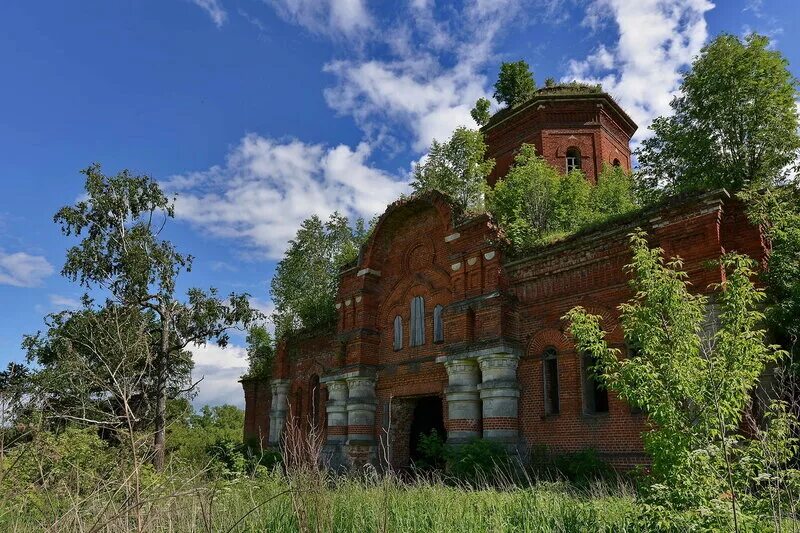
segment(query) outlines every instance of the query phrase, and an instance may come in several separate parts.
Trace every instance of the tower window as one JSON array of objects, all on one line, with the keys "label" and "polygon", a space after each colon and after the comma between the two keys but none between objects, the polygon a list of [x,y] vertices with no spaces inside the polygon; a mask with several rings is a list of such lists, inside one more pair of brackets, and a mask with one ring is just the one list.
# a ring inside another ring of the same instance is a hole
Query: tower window
[{"label": "tower window", "polygon": [[436,305],[434,309],[433,318],[433,329],[434,341],[435,343],[444,341],[443,322],[442,318],[443,306],[441,305]]},{"label": "tower window", "polygon": [[550,415],[559,413],[559,398],[557,353],[554,348],[550,347],[545,350],[543,357],[544,393],[544,407],[545,415]]},{"label": "tower window", "polygon": [[615,158],[613,161],[612,165],[615,167],[620,167],[621,165],[620,160]]},{"label": "tower window", "polygon": [[577,148],[573,147],[567,150],[566,155],[566,172],[568,173],[574,170],[581,170],[581,156],[580,152]]},{"label": "tower window", "polygon": [[397,315],[394,319],[393,332],[393,346],[394,350],[398,350],[402,349],[403,345],[403,325],[401,316]]},{"label": "tower window", "polygon": [[423,345],[425,341],[424,324],[424,299],[420,296],[416,296],[411,302],[410,324],[409,325],[410,333],[409,342],[410,346],[418,346]]},{"label": "tower window", "polygon": [[584,354],[582,358],[583,403],[584,405],[584,412],[588,414],[605,413],[609,412],[608,392],[602,384],[592,367],[595,365],[595,359],[589,354]]}]

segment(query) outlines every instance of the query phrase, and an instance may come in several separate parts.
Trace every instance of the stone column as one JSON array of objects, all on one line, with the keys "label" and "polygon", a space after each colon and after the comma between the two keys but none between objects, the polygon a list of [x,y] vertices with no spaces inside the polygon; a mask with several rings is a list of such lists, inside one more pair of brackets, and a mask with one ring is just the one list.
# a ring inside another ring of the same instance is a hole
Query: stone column
[{"label": "stone column", "polygon": [[280,439],[285,425],[288,408],[288,394],[290,386],[290,380],[286,379],[273,379],[271,382],[271,392],[272,396],[270,414],[269,441],[270,446],[278,446],[280,443]]},{"label": "stone column", "polygon": [[342,445],[347,441],[348,423],[348,412],[347,408],[348,396],[348,389],[346,379],[336,379],[327,381],[328,396],[326,404],[327,421],[326,442],[331,445]]},{"label": "stone column", "polygon": [[519,359],[518,354],[500,353],[480,355],[478,359],[482,374],[482,382],[478,387],[483,406],[483,434],[484,438],[510,444],[516,444],[518,437],[518,410],[519,386],[516,373]]},{"label": "stone column", "polygon": [[478,364],[475,359],[457,359],[445,362],[449,380],[448,385],[445,391],[448,405],[447,438],[448,443],[458,444],[480,436],[481,411],[480,398],[477,386],[480,380]]},{"label": "stone column", "polygon": [[347,443],[370,444],[374,442],[376,404],[375,387],[375,378],[368,376],[353,376],[345,378],[348,392],[347,411]]}]

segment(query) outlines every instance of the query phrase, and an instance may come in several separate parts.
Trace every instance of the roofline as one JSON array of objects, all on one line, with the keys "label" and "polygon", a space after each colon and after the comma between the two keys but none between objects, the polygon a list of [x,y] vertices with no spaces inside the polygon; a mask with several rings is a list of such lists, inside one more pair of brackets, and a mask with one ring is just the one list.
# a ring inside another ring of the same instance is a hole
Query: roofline
[{"label": "roofline", "polygon": [[[501,124],[540,101],[547,101],[558,100],[562,101],[577,100],[604,100],[611,104],[612,108],[617,112],[632,130],[631,134],[638,130],[638,126],[631,118],[608,93],[604,92],[598,93],[574,94],[537,94],[523,104],[515,108],[511,108],[509,113],[504,117],[495,123],[490,122],[480,129],[485,132]],[[505,108],[497,112],[500,113],[510,109]]]},{"label": "roofline", "polygon": [[556,241],[539,245],[524,251],[522,255],[513,258],[502,265],[505,270],[515,270],[530,260],[561,253],[567,248],[590,236],[595,240],[610,236],[630,232],[635,226],[644,226],[655,222],[660,219],[660,214],[667,210],[690,205],[696,207],[690,212],[697,212],[700,205],[722,204],[731,198],[731,194],[724,188],[718,188],[703,193],[689,192],[668,197],[657,203],[585,228]]}]

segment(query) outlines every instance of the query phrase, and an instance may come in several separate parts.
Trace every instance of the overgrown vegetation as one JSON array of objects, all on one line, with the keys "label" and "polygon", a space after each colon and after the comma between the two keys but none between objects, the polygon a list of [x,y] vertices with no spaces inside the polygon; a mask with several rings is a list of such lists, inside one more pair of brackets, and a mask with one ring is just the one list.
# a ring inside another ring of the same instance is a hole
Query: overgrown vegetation
[{"label": "overgrown vegetation", "polygon": [[418,193],[433,190],[437,190],[447,195],[451,199],[458,214],[483,211],[483,199],[486,188],[486,178],[494,166],[494,160],[485,158],[487,148],[481,131],[459,126],[448,141],[443,143],[434,140],[424,163],[415,165],[411,187]]},{"label": "overgrown vegetation", "polygon": [[273,317],[277,337],[304,329],[310,330],[323,329],[332,325],[335,320],[334,302],[337,288],[339,269],[356,259],[361,244],[365,241],[368,231],[363,220],[357,220],[354,227],[350,227],[350,222],[346,216],[334,212],[325,223],[316,214],[303,222],[295,238],[291,241],[283,259],[279,262],[271,282],[271,295],[275,310]]},{"label": "overgrown vegetation", "polygon": [[674,115],[655,119],[651,127],[655,135],[644,141],[636,154],[641,168],[640,179],[644,180],[653,196],[725,187],[732,193],[750,187],[756,189],[778,184],[790,176],[797,164],[800,147],[796,101],[798,97],[797,82],[788,69],[788,61],[779,51],[770,49],[770,38],[752,33],[743,40],[735,36],[723,34],[706,46],[683,78],[679,95],[671,103]]},{"label": "overgrown vegetation", "polygon": [[486,191],[486,206],[518,252],[522,252],[534,246],[549,242],[556,238],[569,234],[589,225],[599,223],[632,210],[636,207],[633,193],[631,176],[619,167],[606,166],[598,177],[597,185],[592,185],[581,171],[573,171],[565,175],[553,167],[543,158],[537,155],[533,146],[525,144],[521,148],[513,165],[506,176]]},{"label": "overgrown vegetation", "polygon": [[495,90],[493,96],[500,104],[504,104],[508,107],[514,107],[530,99],[533,95],[536,89],[536,84],[534,80],[533,75],[527,62],[523,60],[513,62],[505,62],[501,63],[497,81],[494,86]]},{"label": "overgrown vegetation", "polygon": [[633,351],[631,356],[623,359],[619,350],[608,346],[600,325],[602,317],[589,314],[578,306],[566,315],[577,349],[594,357],[594,370],[604,385],[628,403],[646,410],[653,426],[644,436],[645,448],[654,463],[644,488],[647,518],[654,527],[684,531],[688,527],[712,528],[721,523],[737,530],[748,528],[770,514],[778,526],[784,515],[796,516],[800,485],[800,473],[790,464],[798,452],[797,419],[778,398],[769,405],[763,425],[753,428],[756,438],[747,438],[739,431],[755,386],[766,368],[785,354],[775,346],[768,345],[758,308],[765,295],[753,285],[753,261],[733,253],[722,257],[721,266],[726,272],[725,282],[715,287],[714,299],[691,292],[678,258],[665,263],[661,249],[649,247],[644,232],[631,236],[633,262],[628,266],[634,298],[621,306],[620,320],[626,343]]},{"label": "overgrown vegetation", "polygon": [[50,420],[84,422],[114,433],[124,432],[130,438],[142,428],[153,429],[152,461],[157,469],[164,465],[167,400],[191,391],[194,385],[188,381],[191,362],[190,345],[213,341],[225,347],[230,327],[246,326],[260,315],[250,307],[247,294],[231,294],[223,300],[214,289],[190,288],[184,301],[176,296],[177,275],[191,269],[192,257],[178,252],[171,242],[161,238],[162,229],[174,215],[173,205],[153,179],[123,171],[115,176],[105,176],[97,164],[84,169],[86,198],[59,210],[54,217],[65,235],[82,239],[68,250],[62,274],[106,300],[99,304],[86,295],[81,309],[48,315],[47,332],[25,337],[28,359],[40,368],[34,380],[39,390],[30,393],[36,409]]},{"label": "overgrown vegetation", "polygon": [[264,380],[268,379],[271,375],[275,352],[274,341],[266,326],[262,325],[256,325],[251,327],[246,338],[247,348],[248,369],[243,378],[252,378]]}]

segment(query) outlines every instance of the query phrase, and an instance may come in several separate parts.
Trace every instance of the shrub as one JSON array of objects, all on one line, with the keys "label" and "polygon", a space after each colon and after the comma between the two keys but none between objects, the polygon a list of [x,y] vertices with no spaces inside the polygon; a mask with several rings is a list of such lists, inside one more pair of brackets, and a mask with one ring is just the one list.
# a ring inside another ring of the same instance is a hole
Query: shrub
[{"label": "shrub", "polygon": [[598,185],[592,185],[581,171],[573,171],[564,175],[537,154],[533,145],[524,144],[515,159],[514,164],[505,177],[496,183],[495,187],[486,191],[486,206],[502,229],[517,252],[523,252],[530,248],[575,232],[591,224],[599,223],[628,212],[636,208],[632,179],[629,173],[618,167],[606,166],[598,177]]},{"label": "shrub", "polygon": [[595,449],[590,448],[580,451],[557,455],[554,458],[553,464],[557,471],[574,484],[585,485],[593,481],[613,478],[614,472],[611,466],[600,458]]},{"label": "shrub", "polygon": [[422,470],[440,470],[444,468],[446,463],[446,446],[443,439],[437,430],[433,429],[429,434],[421,434],[418,441],[417,448],[422,458],[416,461],[415,466]]},{"label": "shrub", "polygon": [[482,485],[494,482],[507,476],[511,470],[511,460],[505,448],[496,442],[484,439],[474,439],[464,444],[447,446],[445,452],[447,472],[458,481],[474,486]]}]

